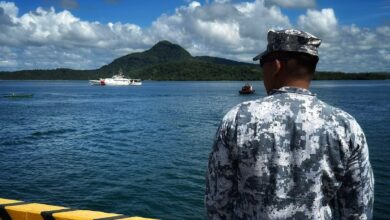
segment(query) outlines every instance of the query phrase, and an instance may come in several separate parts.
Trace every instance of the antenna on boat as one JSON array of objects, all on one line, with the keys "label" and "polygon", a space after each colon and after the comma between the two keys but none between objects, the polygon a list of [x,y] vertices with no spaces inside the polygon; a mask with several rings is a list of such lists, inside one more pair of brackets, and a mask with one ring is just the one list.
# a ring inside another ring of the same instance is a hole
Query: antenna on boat
[{"label": "antenna on boat", "polygon": [[118,75],[123,76],[124,76],[122,68],[120,66],[118,73]]}]

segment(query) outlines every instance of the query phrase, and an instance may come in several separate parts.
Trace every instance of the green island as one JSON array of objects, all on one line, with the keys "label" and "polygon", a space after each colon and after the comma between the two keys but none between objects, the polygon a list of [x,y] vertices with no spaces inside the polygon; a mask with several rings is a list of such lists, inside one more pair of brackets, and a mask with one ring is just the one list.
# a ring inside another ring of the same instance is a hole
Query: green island
[{"label": "green island", "polygon": [[[150,49],[143,52],[132,53],[118,58],[114,60],[109,64],[103,66],[97,69],[89,70],[77,70],[62,68],[47,70],[40,70],[2,71],[0,74],[0,80],[87,80],[110,77],[122,70],[125,76],[132,78],[139,78],[143,80],[156,80],[161,81],[165,80],[186,81],[203,81],[232,80],[243,81],[262,80],[262,72],[258,65],[249,63],[235,61],[222,58],[206,56],[192,56],[190,53],[180,46],[167,41],[160,41]],[[316,72],[313,80],[381,80],[390,79],[390,73],[383,72],[367,73],[322,72]]]}]

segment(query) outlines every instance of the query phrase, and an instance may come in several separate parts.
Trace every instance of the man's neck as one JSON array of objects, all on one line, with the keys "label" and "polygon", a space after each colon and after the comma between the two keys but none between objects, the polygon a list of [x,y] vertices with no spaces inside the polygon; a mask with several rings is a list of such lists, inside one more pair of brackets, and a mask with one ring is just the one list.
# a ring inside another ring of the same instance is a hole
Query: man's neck
[{"label": "man's neck", "polygon": [[273,88],[268,91],[267,90],[267,94],[271,94],[269,93],[274,89],[279,89],[286,86],[290,87],[294,87],[299,88],[308,89],[310,85],[310,81],[304,80],[290,80],[292,81],[287,81],[281,82],[273,86]]},{"label": "man's neck", "polygon": [[308,89],[310,85],[310,82],[305,80],[295,80],[293,81],[288,81],[280,84],[279,87],[280,88],[285,86],[301,88]]}]

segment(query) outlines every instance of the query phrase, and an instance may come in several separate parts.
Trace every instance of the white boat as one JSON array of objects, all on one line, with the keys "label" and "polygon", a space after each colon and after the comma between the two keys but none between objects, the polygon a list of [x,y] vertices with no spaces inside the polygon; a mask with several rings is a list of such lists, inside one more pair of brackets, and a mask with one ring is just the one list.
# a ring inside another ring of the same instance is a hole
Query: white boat
[{"label": "white boat", "polygon": [[140,79],[135,79],[125,78],[121,70],[120,69],[119,74],[115,75],[114,74],[112,78],[102,78],[98,80],[89,80],[90,84],[92,85],[96,85],[105,86],[103,85],[112,86],[127,86],[131,85],[138,86],[142,85],[142,80]]},{"label": "white boat", "polygon": [[119,74],[117,75],[113,75],[113,77],[111,78],[107,78],[103,79],[105,85],[110,86],[125,86],[130,85],[130,79],[125,78],[123,74]]}]

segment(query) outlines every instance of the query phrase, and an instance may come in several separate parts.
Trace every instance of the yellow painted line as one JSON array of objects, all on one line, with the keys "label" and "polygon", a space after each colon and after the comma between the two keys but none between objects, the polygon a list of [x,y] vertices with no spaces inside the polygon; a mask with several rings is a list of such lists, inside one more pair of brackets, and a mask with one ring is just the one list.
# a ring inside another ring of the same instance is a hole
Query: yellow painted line
[{"label": "yellow painted line", "polygon": [[13,200],[0,198],[0,204],[6,204],[11,203],[22,202],[18,200]]},{"label": "yellow painted line", "polygon": [[54,216],[56,220],[91,220],[95,219],[111,217],[116,216],[119,214],[109,213],[99,212],[95,211],[83,210],[77,210],[73,211],[53,214],[53,218]]},{"label": "yellow painted line", "polygon": [[[66,207],[49,205],[36,203],[22,204],[21,205],[7,206],[7,204],[17,203],[18,202],[23,202],[18,200],[13,200],[0,198],[0,205],[5,205],[5,209],[10,217],[14,220],[43,220],[41,213],[45,211],[50,211],[61,210],[66,209]],[[81,210],[73,210],[71,211],[61,212],[57,213],[53,213],[52,216],[57,220],[92,220],[102,218],[112,217],[116,216],[120,216],[120,214],[100,212],[99,211]],[[130,217],[122,218],[119,220],[154,220],[150,218],[145,218],[134,216],[136,217]]]}]

